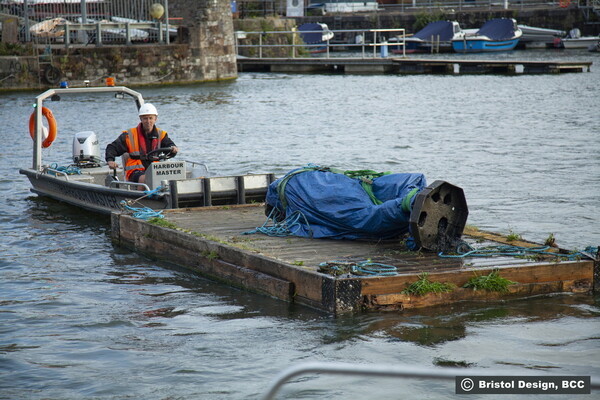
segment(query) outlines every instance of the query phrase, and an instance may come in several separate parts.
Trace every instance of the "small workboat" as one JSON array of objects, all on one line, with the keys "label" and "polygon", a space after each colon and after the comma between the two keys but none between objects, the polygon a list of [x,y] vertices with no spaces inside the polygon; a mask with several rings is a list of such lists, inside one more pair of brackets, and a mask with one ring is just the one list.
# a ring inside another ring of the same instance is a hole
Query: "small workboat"
[{"label": "small workboat", "polygon": [[508,51],[513,50],[517,45],[523,32],[518,28],[516,20],[511,18],[500,18],[487,21],[476,33],[472,34],[467,33],[461,38],[452,40],[452,45],[455,52],[464,53],[489,52]]},{"label": "small workboat", "polygon": [[573,28],[569,33],[567,37],[561,39],[562,46],[566,49],[592,49],[600,43],[600,36],[581,36],[581,32],[578,28]]},{"label": "small workboat", "polygon": [[[146,171],[145,183],[127,182],[122,168],[113,170],[101,159],[98,137],[94,131],[76,129],[87,127],[82,119],[68,124],[68,131],[75,132],[72,144],[72,161],[65,166],[54,162],[45,165],[42,160],[43,150],[51,146],[57,137],[57,123],[50,109],[44,106],[44,100],[55,100],[72,95],[76,101],[93,104],[89,98],[118,101],[126,97],[137,110],[145,103],[140,93],[124,86],[108,86],[102,87],[53,88],[46,91],[36,97],[34,108],[29,120],[29,129],[33,142],[33,162],[31,168],[22,168],[18,171],[29,178],[34,193],[102,214],[109,214],[114,211],[137,210],[157,210],[218,205],[230,205],[264,201],[269,184],[276,178],[271,174],[256,174],[233,176],[212,176],[205,164],[193,161],[172,159],[169,148],[156,149],[143,157],[152,162]],[[61,154],[58,159],[63,161],[66,156]]]}]

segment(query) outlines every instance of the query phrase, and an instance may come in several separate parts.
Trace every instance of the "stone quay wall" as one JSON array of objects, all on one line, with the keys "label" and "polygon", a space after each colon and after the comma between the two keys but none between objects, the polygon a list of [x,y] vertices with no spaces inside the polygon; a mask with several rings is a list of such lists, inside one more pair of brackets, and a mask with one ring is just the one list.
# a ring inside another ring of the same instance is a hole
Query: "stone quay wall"
[{"label": "stone quay wall", "polygon": [[178,84],[228,80],[237,78],[235,46],[231,8],[229,0],[179,0],[170,2],[169,17],[176,18],[179,27],[176,43],[168,44],[139,44],[116,46],[105,45],[99,46],[94,45],[65,47],[57,44],[51,46],[51,54],[39,49],[40,55],[23,57],[11,56],[0,57],[0,90],[40,89],[57,86],[61,81],[67,81],[71,85],[81,85],[86,79],[93,85],[108,77],[114,78],[117,84],[133,86],[161,84]]}]

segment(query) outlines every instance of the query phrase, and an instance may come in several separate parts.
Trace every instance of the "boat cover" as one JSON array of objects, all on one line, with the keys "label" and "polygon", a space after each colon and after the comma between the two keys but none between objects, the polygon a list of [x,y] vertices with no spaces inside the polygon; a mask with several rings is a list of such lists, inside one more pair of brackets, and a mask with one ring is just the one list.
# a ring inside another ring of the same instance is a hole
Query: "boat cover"
[{"label": "boat cover", "polygon": [[437,37],[439,34],[439,41],[450,41],[454,36],[453,26],[452,22],[448,21],[436,21],[428,24],[422,29],[412,36],[424,40],[431,40],[432,35],[437,41]]},{"label": "boat cover", "polygon": [[493,19],[488,21],[481,27],[477,33],[477,35],[487,36],[489,38],[493,40],[507,40],[515,38],[515,33],[514,20],[505,18],[501,18],[499,19]]},{"label": "boat cover", "polygon": [[324,42],[323,38],[323,34],[324,28],[322,24],[318,23],[306,23],[299,26],[298,29],[300,31],[300,35],[305,44],[319,44]]},{"label": "boat cover", "polygon": [[[372,180],[356,178],[356,172],[365,172],[364,176],[372,175],[373,171],[342,171],[329,168],[306,167],[293,170],[270,185],[266,197],[267,209],[274,208],[276,212],[270,214],[278,223],[294,217],[295,226],[290,231],[293,235],[305,237],[344,239],[382,239],[396,237],[408,231],[410,212],[416,193],[427,186],[425,176],[419,173],[378,174]],[[279,218],[272,216],[280,214]]]}]

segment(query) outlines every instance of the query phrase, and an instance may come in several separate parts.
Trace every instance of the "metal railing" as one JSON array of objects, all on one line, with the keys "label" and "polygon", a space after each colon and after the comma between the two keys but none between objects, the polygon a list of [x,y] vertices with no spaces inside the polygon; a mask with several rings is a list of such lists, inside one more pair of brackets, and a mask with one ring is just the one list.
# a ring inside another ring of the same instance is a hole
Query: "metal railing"
[{"label": "metal railing", "polygon": [[[326,58],[330,58],[332,51],[347,51],[360,50],[363,58],[369,57],[386,56],[390,46],[398,48],[405,57],[405,41],[406,33],[404,28],[396,29],[369,29],[347,30],[311,31],[257,31],[249,32],[239,31],[235,33],[236,54],[243,56],[248,56],[260,58],[296,58],[302,56],[303,52],[313,53],[317,52],[324,53]],[[301,35],[313,33],[333,33],[333,37],[320,43],[307,44],[302,40]],[[265,54],[265,49],[278,49],[269,54]],[[281,40],[280,35],[288,35],[288,40]],[[244,44],[239,41],[254,41],[255,43]],[[392,43],[388,42],[392,37],[396,40]],[[246,54],[239,54],[247,49]],[[348,39],[340,38],[341,35]]]},{"label": "metal railing", "polygon": [[[129,44],[133,41],[155,42],[169,44],[170,36],[176,34],[176,30],[169,28],[168,0],[63,0],[47,1],[25,0],[0,0],[0,13],[19,18],[19,41],[40,44],[64,43],[68,46],[73,38],[80,44],[94,43],[101,45],[103,41],[107,43]],[[65,30],[65,24],[69,24],[69,30]]]},{"label": "metal railing", "polygon": [[507,9],[514,10],[541,8],[589,7],[591,3],[597,2],[599,0],[449,0],[440,1],[436,0],[360,0],[312,0],[306,3],[300,1],[296,7],[284,0],[234,0],[235,15],[240,18],[263,17],[275,15],[300,17],[305,16],[315,16],[356,12],[395,11],[407,12],[440,11],[463,11],[480,9],[487,10]]},{"label": "metal railing", "polygon": [[[289,367],[276,376],[272,381],[262,400],[273,400],[281,387],[292,378],[308,374],[314,373],[349,376],[376,377],[393,378],[416,378],[432,380],[438,380],[455,381],[457,376],[473,375],[486,376],[490,376],[515,375],[514,371],[502,371],[486,369],[444,368],[428,368],[411,366],[365,365],[361,365],[341,363],[309,362],[295,366]],[[590,390],[595,391],[600,390],[600,382],[598,377],[591,376]],[[532,372],[527,375],[552,376],[548,374]]]},{"label": "metal railing", "polygon": [[[457,0],[440,2],[435,0],[407,0],[405,1],[400,1],[396,4],[384,4],[380,5],[381,9],[394,10],[406,12],[433,11],[450,11],[455,12],[474,10],[498,10],[502,9],[511,10],[516,10],[542,8],[565,8],[569,6],[577,6],[580,0],[483,0]],[[582,0],[583,3],[588,0]]]}]

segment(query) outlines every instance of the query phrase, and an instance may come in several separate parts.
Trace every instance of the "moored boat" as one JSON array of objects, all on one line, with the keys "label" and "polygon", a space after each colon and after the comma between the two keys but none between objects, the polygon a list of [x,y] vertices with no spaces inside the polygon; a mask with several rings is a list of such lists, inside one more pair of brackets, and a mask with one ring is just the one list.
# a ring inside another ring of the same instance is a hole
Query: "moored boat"
[{"label": "moored boat", "polygon": [[54,18],[39,22],[30,27],[30,33],[35,36],[41,38],[52,38],[54,39],[63,37],[65,33],[64,25],[68,23],[67,19],[61,18]]},{"label": "moored boat", "polygon": [[[155,210],[216,205],[241,204],[263,201],[269,185],[274,179],[273,174],[257,174],[234,176],[211,176],[206,166],[200,162],[171,159],[170,149],[155,149],[142,157],[154,162],[147,168],[145,184],[126,181],[123,169],[112,170],[101,160],[98,137],[94,131],[76,131],[77,123],[85,128],[85,121],[76,121],[68,129],[77,132],[73,138],[72,162],[67,165],[44,164],[42,160],[43,149],[50,147],[57,137],[57,123],[52,113],[44,104],[44,100],[53,100],[72,95],[81,101],[81,94],[103,99],[129,98],[138,109],[145,103],[141,94],[129,88],[121,86],[62,88],[49,89],[36,97],[35,108],[29,120],[29,128],[33,141],[33,162],[31,168],[22,168],[18,171],[29,178],[34,193],[85,209],[104,214],[127,209],[148,209]],[[44,124],[43,117],[47,122],[47,128]]]},{"label": "moored boat", "polygon": [[487,21],[478,31],[473,34],[467,33],[461,38],[452,40],[452,44],[454,51],[462,53],[491,52],[506,51],[513,50],[517,45],[522,34],[522,32],[518,27],[515,19],[510,18],[500,18]]},{"label": "moored boat", "polygon": [[581,36],[580,29],[574,28],[569,32],[568,36],[561,39],[562,46],[566,49],[592,49],[600,43],[600,36]]},{"label": "moored boat", "polygon": [[452,40],[464,37],[464,32],[457,21],[436,21],[428,24],[412,36],[401,38],[390,38],[389,43],[391,53],[402,53],[403,51],[400,45],[393,45],[394,42],[400,42],[404,40],[406,53],[441,52],[448,52],[452,51]]},{"label": "moored boat", "polygon": [[303,41],[307,46],[308,49],[311,54],[326,52],[328,43],[334,36],[334,32],[330,31],[327,25],[323,23],[306,23],[299,26],[298,30]]},{"label": "moored boat", "polygon": [[521,31],[522,35],[519,41],[519,46],[522,46],[526,48],[543,48],[554,47],[556,42],[566,34],[565,31],[531,26],[519,24],[518,27]]}]

